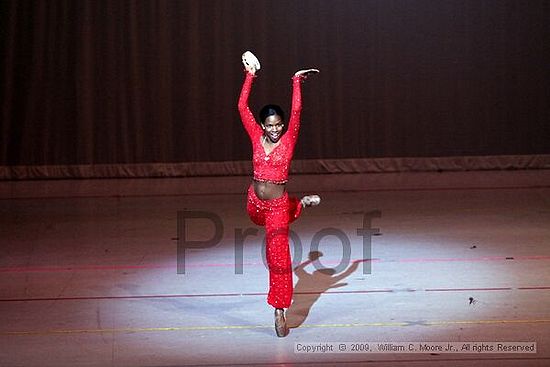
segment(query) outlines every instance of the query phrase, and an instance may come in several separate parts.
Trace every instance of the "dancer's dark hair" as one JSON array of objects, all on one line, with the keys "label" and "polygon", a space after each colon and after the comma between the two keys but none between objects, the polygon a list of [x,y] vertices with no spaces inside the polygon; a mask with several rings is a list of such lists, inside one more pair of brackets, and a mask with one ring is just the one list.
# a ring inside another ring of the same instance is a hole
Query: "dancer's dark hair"
[{"label": "dancer's dark hair", "polygon": [[260,123],[264,123],[267,117],[274,115],[279,115],[284,122],[285,120],[284,112],[280,106],[272,104],[268,104],[261,109],[259,113],[260,121]]}]

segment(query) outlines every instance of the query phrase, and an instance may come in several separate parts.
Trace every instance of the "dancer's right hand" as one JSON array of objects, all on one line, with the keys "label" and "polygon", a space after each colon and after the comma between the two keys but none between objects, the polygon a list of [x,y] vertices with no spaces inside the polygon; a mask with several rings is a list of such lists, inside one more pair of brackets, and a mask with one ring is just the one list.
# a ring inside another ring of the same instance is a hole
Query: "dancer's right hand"
[{"label": "dancer's right hand", "polygon": [[253,75],[255,75],[256,71],[256,68],[253,66],[249,66],[245,64],[245,68],[247,72]]},{"label": "dancer's right hand", "polygon": [[255,75],[256,71],[260,69],[260,65],[259,61],[255,55],[251,52],[250,51],[246,51],[242,56],[242,62],[247,72],[251,73],[251,74]]}]

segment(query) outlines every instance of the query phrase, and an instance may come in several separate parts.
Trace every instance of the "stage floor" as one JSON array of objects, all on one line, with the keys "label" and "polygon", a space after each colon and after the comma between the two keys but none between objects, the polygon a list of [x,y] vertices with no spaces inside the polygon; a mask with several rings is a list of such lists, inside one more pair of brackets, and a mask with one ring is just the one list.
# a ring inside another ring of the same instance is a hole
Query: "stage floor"
[{"label": "stage floor", "polygon": [[[278,339],[273,330],[273,309],[265,303],[268,281],[262,253],[263,230],[250,222],[244,207],[248,178],[221,178],[20,182],[0,182],[0,366],[166,366],[205,365],[228,366],[331,366],[335,365],[410,366],[550,366],[550,171],[491,172],[321,176],[296,177],[288,189],[296,195],[318,191],[324,200],[318,208],[307,208],[300,219],[292,225],[294,264],[299,267],[316,249],[323,254],[318,263],[302,266],[294,274],[295,296],[287,318],[292,327],[287,337]],[[471,347],[457,352],[426,350],[419,354],[393,348],[410,343],[418,349],[427,341],[443,347],[449,344]],[[536,353],[507,353],[488,350],[504,342],[536,343]],[[300,353],[307,346],[333,346],[333,352]],[[341,344],[360,351],[338,353]],[[380,344],[385,344],[386,352],[380,354]]]}]

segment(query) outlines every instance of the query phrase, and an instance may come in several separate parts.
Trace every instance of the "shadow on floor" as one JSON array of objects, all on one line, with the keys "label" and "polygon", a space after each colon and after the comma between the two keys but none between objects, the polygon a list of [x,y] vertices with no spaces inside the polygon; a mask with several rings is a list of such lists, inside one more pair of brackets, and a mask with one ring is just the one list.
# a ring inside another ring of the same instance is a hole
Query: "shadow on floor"
[{"label": "shadow on floor", "polygon": [[305,322],[313,305],[319,298],[321,294],[332,288],[339,288],[349,284],[340,282],[356,271],[360,263],[366,260],[356,260],[344,271],[337,275],[335,268],[325,268],[317,269],[311,273],[306,272],[304,268],[319,258],[323,253],[315,251],[309,253],[308,260],[295,267],[294,272],[298,279],[294,289],[293,303],[288,309],[286,314],[287,324],[289,328],[297,328]]}]

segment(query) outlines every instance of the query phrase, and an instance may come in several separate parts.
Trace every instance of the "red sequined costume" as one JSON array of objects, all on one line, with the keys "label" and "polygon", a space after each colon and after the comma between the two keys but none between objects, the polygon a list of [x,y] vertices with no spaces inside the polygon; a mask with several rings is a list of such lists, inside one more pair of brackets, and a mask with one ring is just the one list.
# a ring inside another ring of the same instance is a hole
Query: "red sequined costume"
[{"label": "red sequined costume", "polygon": [[[269,290],[267,302],[275,308],[288,308],[291,303],[293,291],[292,268],[288,237],[289,233],[289,224],[299,217],[303,206],[297,198],[290,197],[286,191],[282,197],[269,200],[262,200],[256,196],[253,185],[248,188],[247,208],[248,214],[254,223],[261,226],[265,226],[266,236],[266,254],[269,270]],[[293,85],[293,91],[291,113],[287,130],[280,139],[279,145],[270,153],[266,154],[262,144],[263,130],[255,120],[248,106],[248,99],[255,76],[247,72],[238,103],[238,107],[242,122],[251,140],[253,149],[253,158],[254,180],[282,184],[286,183],[288,179],[288,173],[298,135],[300,125],[301,103],[301,77],[296,76],[292,77]]]}]

